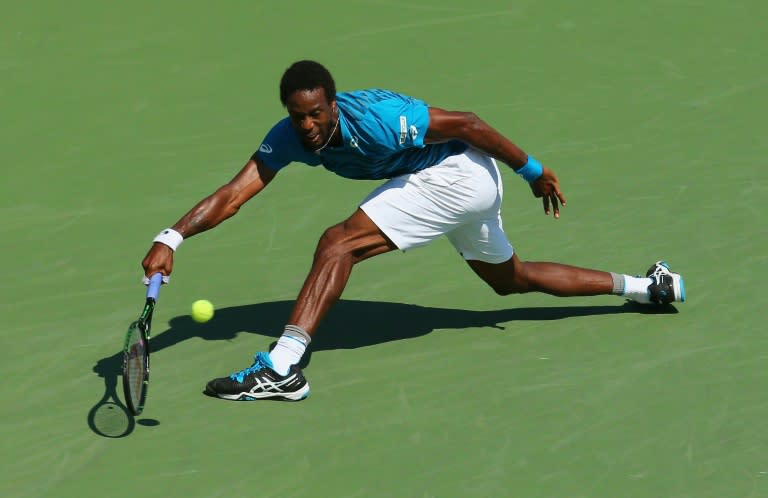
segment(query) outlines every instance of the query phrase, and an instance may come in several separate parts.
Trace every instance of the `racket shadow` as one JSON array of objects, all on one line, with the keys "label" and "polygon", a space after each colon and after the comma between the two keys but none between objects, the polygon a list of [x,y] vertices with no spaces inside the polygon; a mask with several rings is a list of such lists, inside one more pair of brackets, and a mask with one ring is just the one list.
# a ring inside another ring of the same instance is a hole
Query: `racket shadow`
[{"label": "racket shadow", "polygon": [[111,356],[100,359],[93,368],[94,372],[104,379],[104,392],[101,399],[89,410],[87,417],[87,423],[92,432],[100,436],[108,438],[120,438],[128,436],[134,431],[136,420],[119,397],[117,392],[118,378],[121,374],[122,369],[123,353],[120,351]]}]

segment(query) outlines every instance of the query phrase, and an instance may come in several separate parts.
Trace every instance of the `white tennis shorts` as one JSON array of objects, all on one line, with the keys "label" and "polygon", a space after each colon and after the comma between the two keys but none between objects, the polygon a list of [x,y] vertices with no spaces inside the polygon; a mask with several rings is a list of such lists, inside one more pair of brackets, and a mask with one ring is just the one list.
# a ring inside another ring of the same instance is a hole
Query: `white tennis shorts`
[{"label": "white tennis shorts", "polygon": [[378,187],[363,200],[360,207],[394,244],[402,251],[426,245],[444,234],[465,260],[477,260],[494,264],[505,262],[512,257],[514,251],[503,230],[500,212],[503,190],[499,171],[494,160],[480,151],[470,148],[464,153],[448,157],[438,164],[415,173],[402,175],[391,179]]}]

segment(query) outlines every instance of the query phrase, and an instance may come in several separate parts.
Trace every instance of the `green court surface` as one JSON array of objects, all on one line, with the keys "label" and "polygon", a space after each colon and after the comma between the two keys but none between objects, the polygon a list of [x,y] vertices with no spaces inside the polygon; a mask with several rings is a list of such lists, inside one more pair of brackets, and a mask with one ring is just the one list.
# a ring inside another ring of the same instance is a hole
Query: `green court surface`
[{"label": "green court surface", "polygon": [[[574,497],[768,497],[768,337],[764,320],[768,197],[768,94],[765,1],[535,2],[426,0],[422,2],[176,2],[17,2],[4,6],[0,22],[0,185],[2,354],[0,496],[7,497]],[[305,369],[313,394],[302,403],[231,403],[208,398],[201,393],[206,381],[244,367],[279,334],[307,271],[316,241],[326,227],[345,218],[377,183],[344,180],[318,168],[292,165],[232,220],[180,247],[171,285],[163,287],[155,317],[152,379],[146,412],[132,420],[123,412],[119,352],[126,327],[137,316],[143,299],[140,262],[153,236],[239,170],[272,124],[284,116],[277,94],[278,79],[291,61],[317,58],[333,72],[340,90],[379,86],[408,93],[443,108],[475,112],[558,172],[568,204],[557,222],[546,216],[523,182],[505,170],[504,226],[522,259],[548,260],[635,274],[662,257],[686,277],[689,301],[663,314],[627,305],[618,297],[560,299],[544,295],[496,296],[475,277],[445,240],[412,252],[387,254],[357,266],[341,301],[322,324]],[[190,304],[203,297],[218,306],[214,320],[201,326],[188,317]]]}]

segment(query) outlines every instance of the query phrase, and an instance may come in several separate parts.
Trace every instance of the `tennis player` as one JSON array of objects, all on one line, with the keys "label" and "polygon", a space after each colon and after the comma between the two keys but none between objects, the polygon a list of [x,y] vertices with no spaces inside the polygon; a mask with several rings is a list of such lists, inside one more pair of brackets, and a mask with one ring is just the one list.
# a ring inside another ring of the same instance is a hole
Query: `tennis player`
[{"label": "tennis player", "polygon": [[497,160],[512,168],[530,187],[535,197],[542,199],[544,213],[558,219],[566,201],[554,172],[531,156],[471,112],[455,112],[428,105],[421,100],[387,90],[375,89],[337,93],[331,73],[318,62],[305,60],[294,63],[285,72],[280,83],[280,98],[289,115],[271,129],[243,169],[229,182],[198,203],[171,227],[159,233],[142,263],[146,276],[158,272],[171,275],[174,252],[183,240],[211,228],[237,213],[242,205],[264,189],[282,169],[293,163],[323,167],[347,179],[386,180],[372,191],[349,218],[327,229],[319,240],[311,268],[279,340],[270,353],[258,352],[252,365],[229,376],[209,381],[204,392],[227,400],[302,399],[309,394],[309,385],[298,365],[323,316],[340,297],[355,264],[392,250],[409,251],[445,235],[476,275],[500,295],[537,291],[557,296],[615,295],[649,305],[664,305],[686,299],[683,278],[660,261],[652,265],[644,278],[547,262],[521,262],[505,234],[500,215],[503,190]]}]

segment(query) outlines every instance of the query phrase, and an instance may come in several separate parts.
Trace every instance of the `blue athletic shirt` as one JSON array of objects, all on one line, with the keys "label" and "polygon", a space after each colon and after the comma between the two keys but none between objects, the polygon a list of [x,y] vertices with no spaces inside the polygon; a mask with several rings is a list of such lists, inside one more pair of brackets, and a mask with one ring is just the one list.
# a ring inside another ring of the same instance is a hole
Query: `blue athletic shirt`
[{"label": "blue athletic shirt", "polygon": [[327,169],[345,178],[358,179],[382,179],[415,172],[437,164],[447,157],[464,152],[468,146],[464,142],[453,140],[437,144],[424,144],[424,137],[429,125],[428,105],[420,100],[387,90],[377,89],[337,93],[336,97],[342,140],[342,145],[335,147],[330,146],[317,153],[304,147],[299,135],[292,126],[289,118],[282,119],[268,132],[259,149],[255,154],[268,168],[278,171],[290,163],[299,162],[312,166],[322,165]]}]

